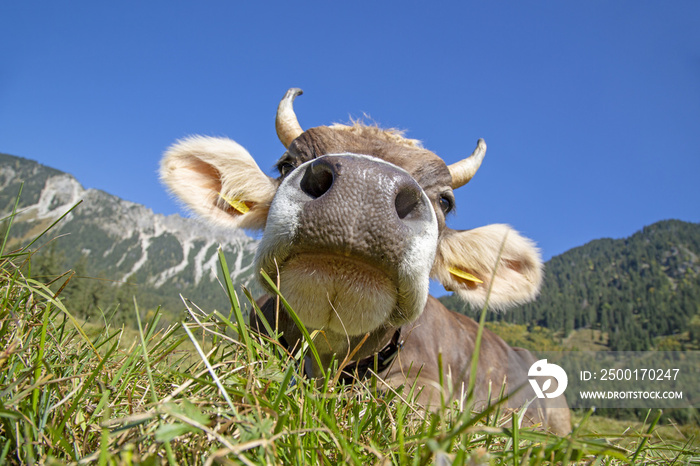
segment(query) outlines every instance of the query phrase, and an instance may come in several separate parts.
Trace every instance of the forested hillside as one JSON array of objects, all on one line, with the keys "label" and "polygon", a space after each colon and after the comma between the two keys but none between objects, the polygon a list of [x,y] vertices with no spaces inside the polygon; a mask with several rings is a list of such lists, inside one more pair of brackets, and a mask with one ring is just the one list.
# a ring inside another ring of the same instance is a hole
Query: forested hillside
[{"label": "forested hillside", "polygon": [[[700,224],[669,220],[656,223],[625,239],[604,239],[596,240],[555,257],[546,263],[544,285],[539,298],[534,302],[503,313],[489,313],[488,320],[540,326],[569,335],[573,330],[588,329],[613,351],[657,349],[674,350],[695,348],[700,338]],[[454,296],[440,298],[449,308],[469,312]]]}]

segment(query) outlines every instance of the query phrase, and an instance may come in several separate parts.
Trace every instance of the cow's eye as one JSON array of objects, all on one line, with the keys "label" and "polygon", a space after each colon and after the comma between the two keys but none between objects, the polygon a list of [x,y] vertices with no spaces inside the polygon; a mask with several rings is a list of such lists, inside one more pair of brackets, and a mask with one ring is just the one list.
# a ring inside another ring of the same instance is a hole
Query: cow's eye
[{"label": "cow's eye", "polygon": [[285,163],[280,164],[278,168],[282,176],[285,177],[295,169],[295,166],[291,163],[287,162],[283,162]]},{"label": "cow's eye", "polygon": [[452,197],[446,194],[442,194],[439,199],[439,203],[440,207],[444,214],[447,214],[454,209],[454,201]]}]

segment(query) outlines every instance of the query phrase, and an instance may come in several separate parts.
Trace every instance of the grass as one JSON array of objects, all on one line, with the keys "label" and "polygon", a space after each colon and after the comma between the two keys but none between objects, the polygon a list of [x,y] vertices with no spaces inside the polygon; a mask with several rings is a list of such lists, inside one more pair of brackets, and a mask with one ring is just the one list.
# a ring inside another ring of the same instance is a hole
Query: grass
[{"label": "grass", "polygon": [[306,346],[293,354],[281,347],[275,334],[268,338],[250,332],[242,321],[241,301],[253,312],[258,312],[250,295],[239,301],[221,258],[225,286],[230,296],[231,312],[208,314],[187,301],[188,320],[158,331],[160,312],[145,322],[135,301],[132,312],[140,331],[85,324],[75,319],[61,301],[60,286],[70,275],[62,276],[51,288],[23,273],[31,259],[29,248],[7,253],[0,249],[0,464],[417,464],[629,464],[683,464],[700,458],[700,447],[681,432],[671,439],[660,435],[654,411],[647,422],[633,426],[613,425],[596,426],[589,412],[577,418],[573,433],[563,438],[513,426],[497,403],[480,414],[456,405],[444,406],[435,413],[426,413],[413,401],[414,387],[379,392],[376,377],[347,387],[337,382],[337,369],[328,370],[320,380],[310,380],[300,375],[306,357],[313,357],[315,333],[305,333]]}]

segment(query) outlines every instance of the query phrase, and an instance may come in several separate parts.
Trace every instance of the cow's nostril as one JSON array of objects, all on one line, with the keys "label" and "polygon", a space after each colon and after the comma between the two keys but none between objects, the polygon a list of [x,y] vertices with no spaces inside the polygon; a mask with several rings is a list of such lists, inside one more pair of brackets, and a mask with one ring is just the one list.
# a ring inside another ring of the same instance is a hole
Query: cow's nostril
[{"label": "cow's nostril", "polygon": [[421,193],[415,189],[411,189],[409,186],[399,191],[395,199],[395,208],[399,218],[402,220],[409,218],[412,213],[414,213],[421,200]]},{"label": "cow's nostril", "polygon": [[308,166],[300,182],[300,186],[301,190],[313,198],[319,198],[329,190],[333,184],[334,176],[332,167],[322,161],[315,161]]}]

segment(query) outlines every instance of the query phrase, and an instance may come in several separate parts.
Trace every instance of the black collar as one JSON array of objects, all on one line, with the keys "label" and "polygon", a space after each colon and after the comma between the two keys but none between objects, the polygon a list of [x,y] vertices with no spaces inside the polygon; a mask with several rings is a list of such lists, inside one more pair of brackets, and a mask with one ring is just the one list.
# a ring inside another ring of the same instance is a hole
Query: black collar
[{"label": "black collar", "polygon": [[343,368],[341,376],[339,380],[347,384],[351,384],[353,380],[366,378],[370,369],[379,374],[389,367],[394,360],[399,350],[403,347],[404,341],[401,337],[401,328],[396,330],[389,343],[376,353],[375,353],[357,361],[351,361]]}]

